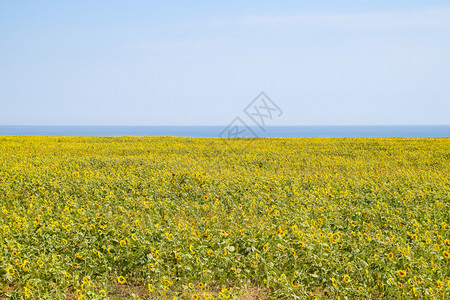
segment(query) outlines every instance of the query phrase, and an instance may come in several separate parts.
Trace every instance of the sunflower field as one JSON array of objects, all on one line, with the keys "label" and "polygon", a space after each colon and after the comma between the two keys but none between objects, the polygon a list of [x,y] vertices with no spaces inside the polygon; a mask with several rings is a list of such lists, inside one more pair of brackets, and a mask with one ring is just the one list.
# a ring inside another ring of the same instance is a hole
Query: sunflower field
[{"label": "sunflower field", "polygon": [[450,299],[450,139],[293,138],[231,139],[163,137],[31,137],[1,136],[0,144],[0,299],[368,299]]}]

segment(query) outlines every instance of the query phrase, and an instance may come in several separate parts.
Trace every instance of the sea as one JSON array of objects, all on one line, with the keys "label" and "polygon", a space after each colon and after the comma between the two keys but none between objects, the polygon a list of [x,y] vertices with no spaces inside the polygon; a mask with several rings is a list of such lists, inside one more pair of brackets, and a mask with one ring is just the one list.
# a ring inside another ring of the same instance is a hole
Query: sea
[{"label": "sea", "polygon": [[237,137],[241,136],[252,137],[282,137],[286,138],[295,137],[365,137],[369,138],[378,137],[383,138],[392,137],[415,138],[435,138],[450,137],[450,125],[399,125],[395,126],[273,126],[259,127],[255,126],[245,127],[219,126],[0,126],[0,135],[43,136],[160,136],[197,137]]}]

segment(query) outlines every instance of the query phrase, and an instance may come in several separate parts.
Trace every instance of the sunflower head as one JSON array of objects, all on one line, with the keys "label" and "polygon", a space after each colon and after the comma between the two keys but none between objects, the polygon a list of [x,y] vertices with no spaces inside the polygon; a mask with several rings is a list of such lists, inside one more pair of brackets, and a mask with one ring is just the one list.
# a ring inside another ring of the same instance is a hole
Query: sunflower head
[{"label": "sunflower head", "polygon": [[126,282],[125,278],[122,276],[121,276],[117,277],[117,279],[118,283],[123,284]]}]

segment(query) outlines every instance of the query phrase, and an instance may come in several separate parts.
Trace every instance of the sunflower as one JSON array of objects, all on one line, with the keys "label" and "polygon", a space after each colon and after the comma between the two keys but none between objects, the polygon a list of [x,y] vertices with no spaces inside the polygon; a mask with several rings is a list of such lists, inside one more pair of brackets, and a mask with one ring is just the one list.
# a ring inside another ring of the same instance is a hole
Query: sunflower
[{"label": "sunflower", "polygon": [[295,279],[292,279],[291,282],[291,286],[294,288],[298,288],[301,286],[299,284],[297,285],[294,283]]},{"label": "sunflower", "polygon": [[214,257],[215,255],[215,253],[210,249],[209,248],[207,252],[210,257]]},{"label": "sunflower", "polygon": [[343,278],[346,283],[349,283],[351,280],[349,275],[347,274],[343,276],[345,277]]},{"label": "sunflower", "polygon": [[286,276],[283,272],[283,274],[281,274],[280,278],[278,280],[279,283],[281,283],[285,281],[286,280]]},{"label": "sunflower", "polygon": [[117,279],[118,283],[123,284],[126,282],[125,278],[122,276],[121,276],[117,277]]},{"label": "sunflower", "polygon": [[199,283],[198,284],[199,288],[203,288],[204,284],[201,282]]},{"label": "sunflower", "polygon": [[339,233],[334,233],[333,236],[334,241],[338,242],[338,240],[339,242],[342,235]]},{"label": "sunflower", "polygon": [[199,296],[197,294],[193,294],[192,297],[192,299],[197,300],[199,299]]},{"label": "sunflower", "polygon": [[103,229],[105,229],[107,227],[106,223],[102,222],[104,223],[102,223],[101,219],[98,223],[99,227]]},{"label": "sunflower", "polygon": [[393,254],[391,251],[388,255],[389,260],[392,260],[393,256]]},{"label": "sunflower", "polygon": [[443,256],[446,258],[450,258],[450,253],[446,251],[443,251]]},{"label": "sunflower", "polygon": [[267,251],[269,247],[268,248],[268,244],[265,244],[263,248],[265,252],[266,251]]},{"label": "sunflower", "polygon": [[397,272],[400,277],[405,277],[406,276],[406,272],[403,270],[398,270],[398,272]]}]

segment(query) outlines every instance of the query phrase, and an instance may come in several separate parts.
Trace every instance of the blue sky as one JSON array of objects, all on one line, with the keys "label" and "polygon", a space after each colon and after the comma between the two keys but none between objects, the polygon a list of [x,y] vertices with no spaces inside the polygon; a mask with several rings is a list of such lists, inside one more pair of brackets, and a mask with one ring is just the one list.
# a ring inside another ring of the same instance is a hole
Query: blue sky
[{"label": "blue sky", "polygon": [[0,125],[226,125],[237,116],[243,116],[243,110],[262,90],[284,111],[282,117],[273,120],[269,125],[365,125],[450,124],[450,4],[446,1],[372,1],[207,1],[3,1],[0,5]]}]

